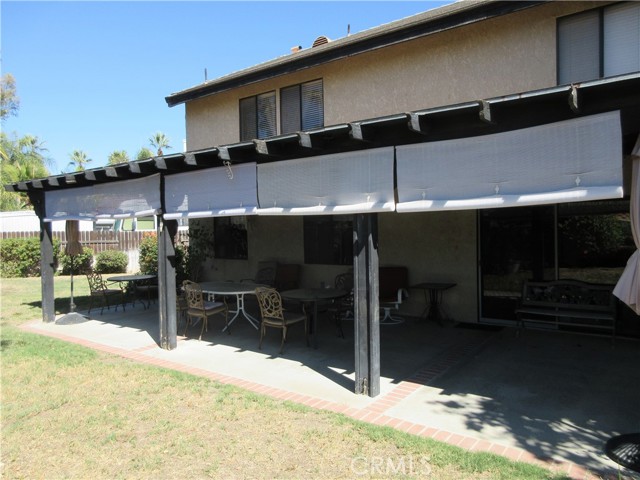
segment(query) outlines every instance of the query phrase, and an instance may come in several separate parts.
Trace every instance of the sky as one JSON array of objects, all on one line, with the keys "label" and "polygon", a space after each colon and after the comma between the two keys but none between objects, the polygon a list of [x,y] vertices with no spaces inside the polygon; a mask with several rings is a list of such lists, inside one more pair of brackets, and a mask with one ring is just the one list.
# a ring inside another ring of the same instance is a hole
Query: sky
[{"label": "sky", "polygon": [[35,135],[45,145],[51,175],[70,171],[70,153],[75,150],[83,150],[91,160],[87,168],[106,166],[109,153],[124,149],[133,161],[142,146],[153,150],[148,140],[157,131],[169,137],[171,149],[164,149],[165,154],[182,152],[185,135],[184,104],[169,108],[164,98],[168,95],[202,83],[206,76],[210,80],[289,54],[291,47],[298,45],[308,49],[318,36],[323,35],[333,40],[346,36],[349,25],[352,34],[446,4],[452,1],[201,1],[185,2],[163,1],[87,1],[0,1],[1,32],[1,72],[14,75],[20,104],[18,115],[5,120],[1,128],[10,136]]}]

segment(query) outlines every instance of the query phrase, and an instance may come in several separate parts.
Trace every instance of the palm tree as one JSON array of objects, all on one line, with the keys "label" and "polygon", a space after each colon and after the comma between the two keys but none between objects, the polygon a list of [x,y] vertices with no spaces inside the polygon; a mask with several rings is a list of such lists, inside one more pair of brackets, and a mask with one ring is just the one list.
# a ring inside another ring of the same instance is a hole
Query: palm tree
[{"label": "palm tree", "polygon": [[70,155],[71,160],[67,167],[75,167],[75,171],[79,172],[80,171],[84,171],[86,167],[86,164],[92,161],[83,150],[74,150]]},{"label": "palm tree", "polygon": [[138,160],[143,160],[154,157],[153,156],[153,152],[149,149],[145,147],[142,147],[138,152],[136,156],[137,161]]},{"label": "palm tree", "polygon": [[118,151],[116,150],[111,153],[108,158],[108,164],[110,165],[114,165],[124,163],[126,163],[130,161],[129,157],[126,151],[122,150]]},{"label": "palm tree", "polygon": [[164,133],[160,132],[156,132],[149,140],[151,146],[157,149],[158,156],[163,156],[163,148],[169,149],[173,148],[169,144],[169,140]]}]

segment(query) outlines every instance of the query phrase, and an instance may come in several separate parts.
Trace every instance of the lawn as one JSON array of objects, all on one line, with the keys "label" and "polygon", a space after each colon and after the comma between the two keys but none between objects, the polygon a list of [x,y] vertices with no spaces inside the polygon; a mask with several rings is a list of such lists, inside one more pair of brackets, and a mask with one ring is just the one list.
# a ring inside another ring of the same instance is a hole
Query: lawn
[{"label": "lawn", "polygon": [[[0,280],[1,318],[1,475],[3,479],[64,478],[79,479],[192,478],[391,478],[478,479],[528,479],[565,478],[533,465],[510,461],[494,454],[469,452],[432,440],[356,421],[339,414],[314,410],[289,402],[280,401],[195,376],[143,365],[118,357],[38,335],[22,332],[18,327],[21,323],[40,318],[40,278]],[[55,277],[56,311],[67,312],[69,304],[69,277]],[[77,277],[74,292],[80,309],[87,304],[88,289],[85,277]]]}]

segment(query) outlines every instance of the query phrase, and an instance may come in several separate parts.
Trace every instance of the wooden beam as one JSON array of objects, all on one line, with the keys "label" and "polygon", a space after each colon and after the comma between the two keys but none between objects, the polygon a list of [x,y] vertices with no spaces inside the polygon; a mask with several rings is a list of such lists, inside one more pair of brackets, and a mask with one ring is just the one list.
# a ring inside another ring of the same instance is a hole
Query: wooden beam
[{"label": "wooden beam", "polygon": [[349,134],[351,130],[351,126],[348,124],[340,124],[321,128],[319,129],[299,132],[298,134],[300,138],[300,145],[305,148],[318,149],[323,149],[330,143],[332,143],[339,139],[344,139],[349,138]]},{"label": "wooden beam", "polygon": [[355,214],[354,219],[354,312],[355,330],[354,346],[355,354],[355,393],[376,397],[380,392],[380,346],[379,323],[379,291],[378,254],[377,250],[378,240],[377,214]]},{"label": "wooden beam", "polygon": [[159,316],[160,342],[161,349],[172,350],[177,347],[177,323],[176,300],[176,257],[174,239],[178,229],[178,225],[176,220],[164,220],[161,215],[158,216],[158,298],[160,311]]},{"label": "wooden beam", "polygon": [[42,314],[43,322],[51,323],[55,321],[55,306],[54,285],[55,267],[53,245],[53,239],[51,222],[44,222],[45,210],[45,196],[43,191],[30,191],[28,195],[40,222],[40,252],[41,256],[40,261],[41,287],[42,309]]}]

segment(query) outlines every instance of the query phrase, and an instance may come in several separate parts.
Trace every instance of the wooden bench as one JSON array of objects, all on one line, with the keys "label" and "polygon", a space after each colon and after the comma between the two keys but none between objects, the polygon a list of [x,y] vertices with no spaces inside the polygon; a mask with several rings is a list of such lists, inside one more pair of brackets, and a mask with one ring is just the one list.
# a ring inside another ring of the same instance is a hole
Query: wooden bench
[{"label": "wooden bench", "polygon": [[615,340],[616,308],[616,301],[612,293],[612,286],[588,283],[574,280],[560,280],[544,282],[525,281],[520,305],[516,312],[519,329],[525,328],[525,323],[534,324],[573,327],[592,330],[596,332],[610,332]]}]

